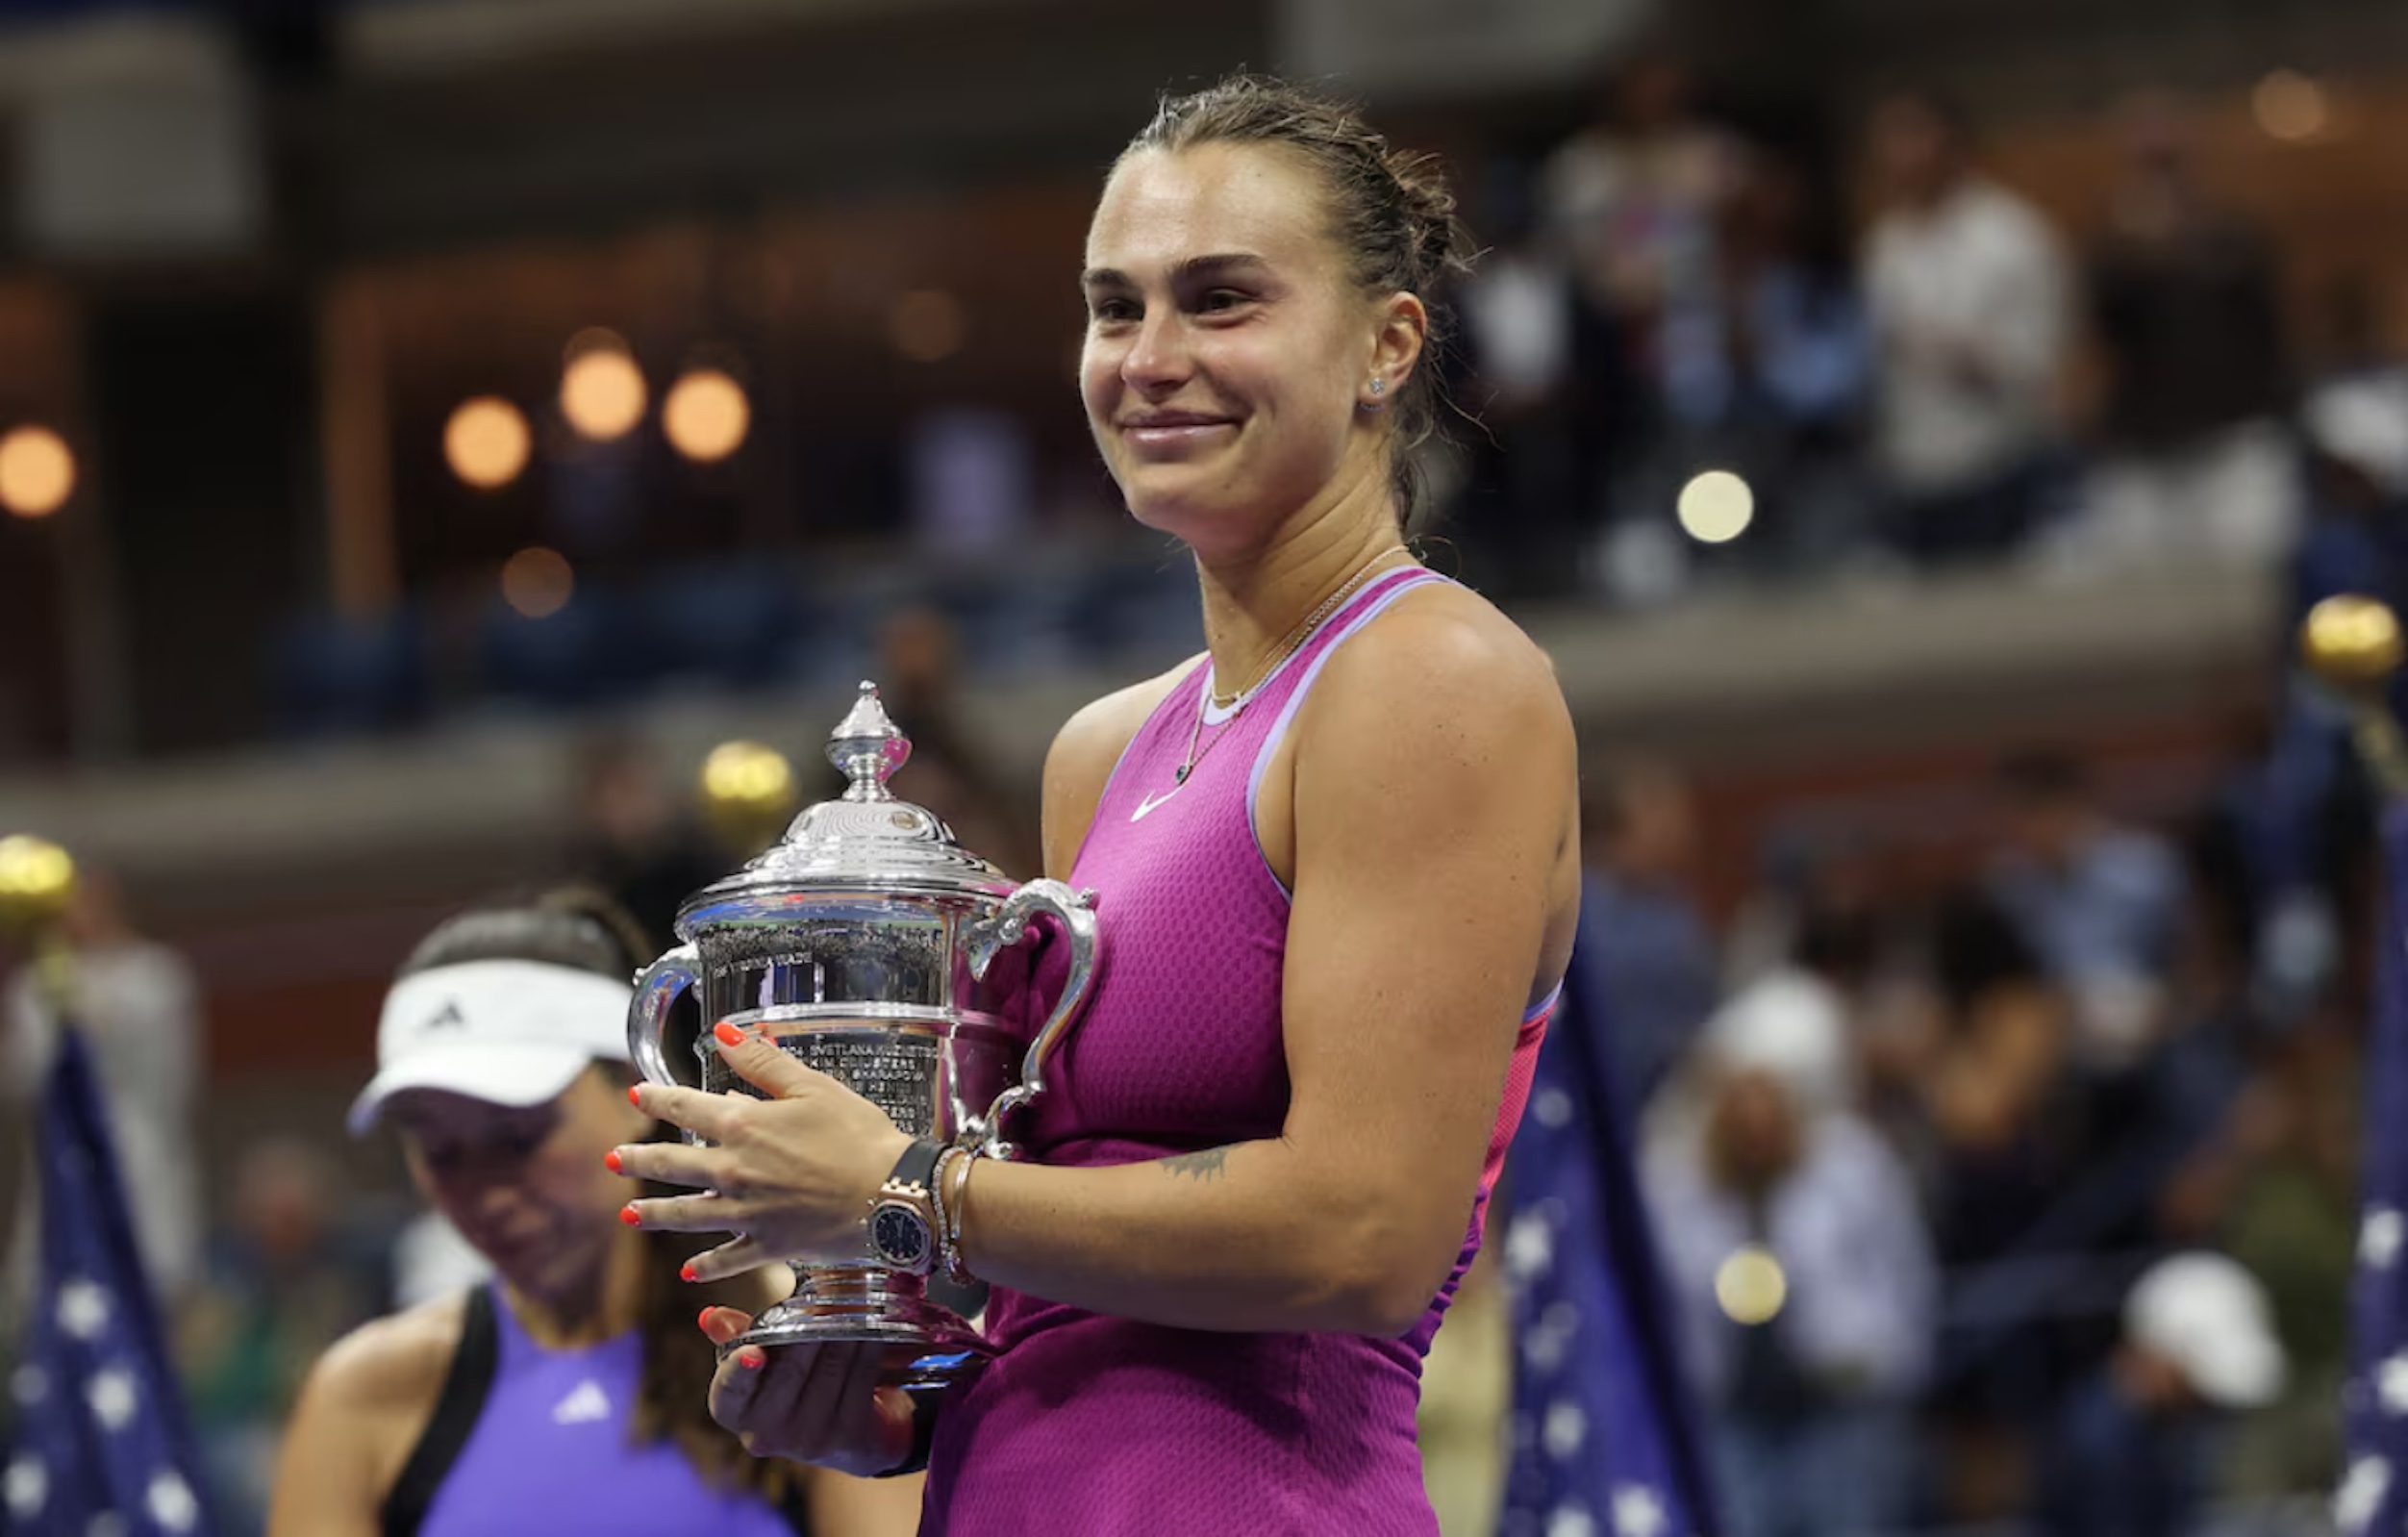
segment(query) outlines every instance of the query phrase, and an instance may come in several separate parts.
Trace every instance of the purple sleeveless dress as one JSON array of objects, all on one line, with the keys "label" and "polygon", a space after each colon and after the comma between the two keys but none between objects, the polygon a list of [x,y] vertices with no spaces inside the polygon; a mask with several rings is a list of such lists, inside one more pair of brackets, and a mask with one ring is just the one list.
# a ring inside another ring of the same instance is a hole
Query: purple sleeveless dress
[{"label": "purple sleeveless dress", "polygon": [[388,1534],[403,1527],[421,1537],[525,1537],[532,1533],[575,1533],[582,1537],[793,1537],[800,1525],[751,1495],[712,1488],[674,1445],[631,1443],[628,1426],[640,1382],[642,1341],[633,1332],[579,1350],[548,1351],[529,1336],[497,1290],[488,1289],[490,1309],[472,1308],[472,1339],[464,1341],[464,1354],[485,1354],[482,1373],[465,1373],[457,1362],[430,1432],[430,1442],[465,1434],[439,1450],[438,1467],[425,1468],[427,1442],[403,1476],[408,1483],[423,1473],[435,1486],[420,1514],[401,1520],[389,1501],[382,1523]]},{"label": "purple sleeveless dress", "polygon": [[[999,1355],[946,1402],[932,1449],[922,1532],[937,1537],[1436,1537],[1416,1439],[1421,1359],[1479,1243],[1488,1197],[1527,1096],[1546,1007],[1524,1023],[1458,1264],[1414,1331],[1399,1340],[1347,1334],[1193,1332],[1087,1311],[995,1288],[986,1321]],[[1232,719],[1203,727],[1207,746],[1185,786],[1174,783],[1209,676],[1202,661],[1138,732],[1110,778],[1071,880],[1096,892],[1106,944],[1089,1010],[1067,1038],[1047,1096],[1032,1111],[1026,1141],[1037,1163],[1080,1167],[1117,1165],[1279,1134],[1291,1100],[1282,1040],[1282,980],[1290,898],[1262,855],[1251,819],[1255,792],[1274,748],[1329,654],[1409,589],[1442,579],[1413,567],[1376,579],[1336,612]]]}]

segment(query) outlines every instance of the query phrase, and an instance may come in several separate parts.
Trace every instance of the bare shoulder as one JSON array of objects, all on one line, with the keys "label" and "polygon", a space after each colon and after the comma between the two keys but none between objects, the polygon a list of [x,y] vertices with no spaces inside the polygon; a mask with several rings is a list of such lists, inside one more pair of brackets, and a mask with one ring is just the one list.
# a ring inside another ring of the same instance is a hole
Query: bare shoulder
[{"label": "bare shoulder", "polygon": [[1187,658],[1171,669],[1091,701],[1072,715],[1057,734],[1048,756],[1049,774],[1057,762],[1067,768],[1097,768],[1106,774],[1145,720],[1201,658]]},{"label": "bare shoulder", "polygon": [[437,1299],[359,1326],[330,1347],[314,1368],[304,1391],[304,1409],[373,1414],[405,1413],[418,1407],[431,1412],[461,1343],[465,1321],[465,1294]]},{"label": "bare shoulder", "polygon": [[442,1299],[363,1325],[334,1344],[312,1369],[287,1430],[267,1528],[268,1537],[373,1537],[379,1512],[435,1410],[462,1337],[465,1315],[465,1296]]},{"label": "bare shoulder", "polygon": [[1043,774],[1043,850],[1046,874],[1066,878],[1113,770],[1136,734],[1199,659],[1191,657],[1164,673],[1107,694],[1079,709],[1058,732],[1048,752]]},{"label": "bare shoulder", "polygon": [[1550,658],[1525,632],[1484,597],[1455,583],[1426,585],[1402,596],[1380,619],[1330,654],[1325,675],[1307,706],[1308,715],[1327,701],[1326,717],[1357,721],[1376,717],[1397,727],[1429,726],[1450,729],[1492,727],[1534,730],[1568,748],[1572,739],[1571,719]]}]

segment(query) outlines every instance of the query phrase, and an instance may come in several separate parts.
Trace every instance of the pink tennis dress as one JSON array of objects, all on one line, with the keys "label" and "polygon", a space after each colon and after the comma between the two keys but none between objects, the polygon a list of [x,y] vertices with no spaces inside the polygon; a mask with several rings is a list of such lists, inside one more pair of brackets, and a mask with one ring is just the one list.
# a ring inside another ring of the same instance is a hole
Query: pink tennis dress
[{"label": "pink tennis dress", "polygon": [[[1487,1202],[1526,1097],[1548,1005],[1524,1021],[1458,1264],[1411,1334],[1395,1339],[1335,1333],[1236,1333],[1182,1330],[1066,1306],[995,1288],[987,1318],[999,1355],[947,1402],[932,1447],[923,1531],[947,1537],[1436,1537],[1415,1436],[1421,1361],[1480,1240]],[[1072,883],[1095,891],[1106,942],[1090,1008],[1066,1040],[1047,1095],[1032,1111],[1024,1141],[1038,1163],[1103,1167],[1279,1135],[1291,1100],[1282,1040],[1282,978],[1291,898],[1263,859],[1251,821],[1255,791],[1273,750],[1329,655],[1412,588],[1443,579],[1411,567],[1367,583],[1230,718],[1204,725],[1207,747],[1185,786],[1175,780],[1209,676],[1202,661],[1139,731],[1114,771],[1076,863]]]}]

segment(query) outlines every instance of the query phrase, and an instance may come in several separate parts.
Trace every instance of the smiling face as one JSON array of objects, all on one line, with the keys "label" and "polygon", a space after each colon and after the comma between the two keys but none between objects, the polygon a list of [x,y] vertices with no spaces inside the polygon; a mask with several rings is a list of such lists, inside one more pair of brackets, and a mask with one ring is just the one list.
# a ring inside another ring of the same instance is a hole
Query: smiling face
[{"label": "smiling face", "polygon": [[643,1140],[653,1126],[601,1072],[589,1070],[552,1101],[529,1107],[507,1107],[438,1090],[412,1090],[394,1096],[386,1112],[402,1138],[411,1171],[427,1197],[519,1293],[558,1301],[589,1288],[602,1272],[612,1244],[626,1231],[615,1216],[632,1192],[626,1180],[609,1172],[602,1159],[615,1146]]},{"label": "smiling face", "polygon": [[1082,391],[1092,433],[1133,516],[1211,554],[1256,548],[1301,510],[1331,505],[1356,491],[1385,492],[1388,441],[1384,416],[1361,409],[1377,375],[1392,399],[1413,365],[1426,320],[1412,294],[1367,297],[1348,275],[1344,253],[1332,239],[1324,190],[1302,159],[1273,146],[1211,141],[1177,153],[1146,149],[1127,157],[1111,176],[1090,230],[1084,283],[1089,317],[1082,358]]}]

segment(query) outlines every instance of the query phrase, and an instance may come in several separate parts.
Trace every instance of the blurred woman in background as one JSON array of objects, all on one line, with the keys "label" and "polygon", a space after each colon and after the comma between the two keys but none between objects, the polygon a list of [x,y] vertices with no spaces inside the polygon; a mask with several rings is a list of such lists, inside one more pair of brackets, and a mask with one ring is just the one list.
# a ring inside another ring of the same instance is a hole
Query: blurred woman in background
[{"label": "blurred woman in background", "polygon": [[272,1537],[392,1537],[573,1531],[584,1537],[772,1537],[792,1532],[888,1537],[916,1525],[916,1481],[882,1485],[754,1458],[703,1409],[714,1359],[677,1277],[695,1246],[621,1223],[622,1187],[602,1163],[608,1148],[664,1133],[629,1102],[625,1039],[630,976],[649,950],[630,920],[601,898],[564,893],[530,906],[472,912],[447,921],[416,947],[386,999],[379,1033],[379,1071],[351,1112],[355,1133],[382,1120],[395,1125],[418,1188],[495,1267],[494,1283],[366,1324],[336,1345],[314,1369],[288,1430],[270,1524]]}]

